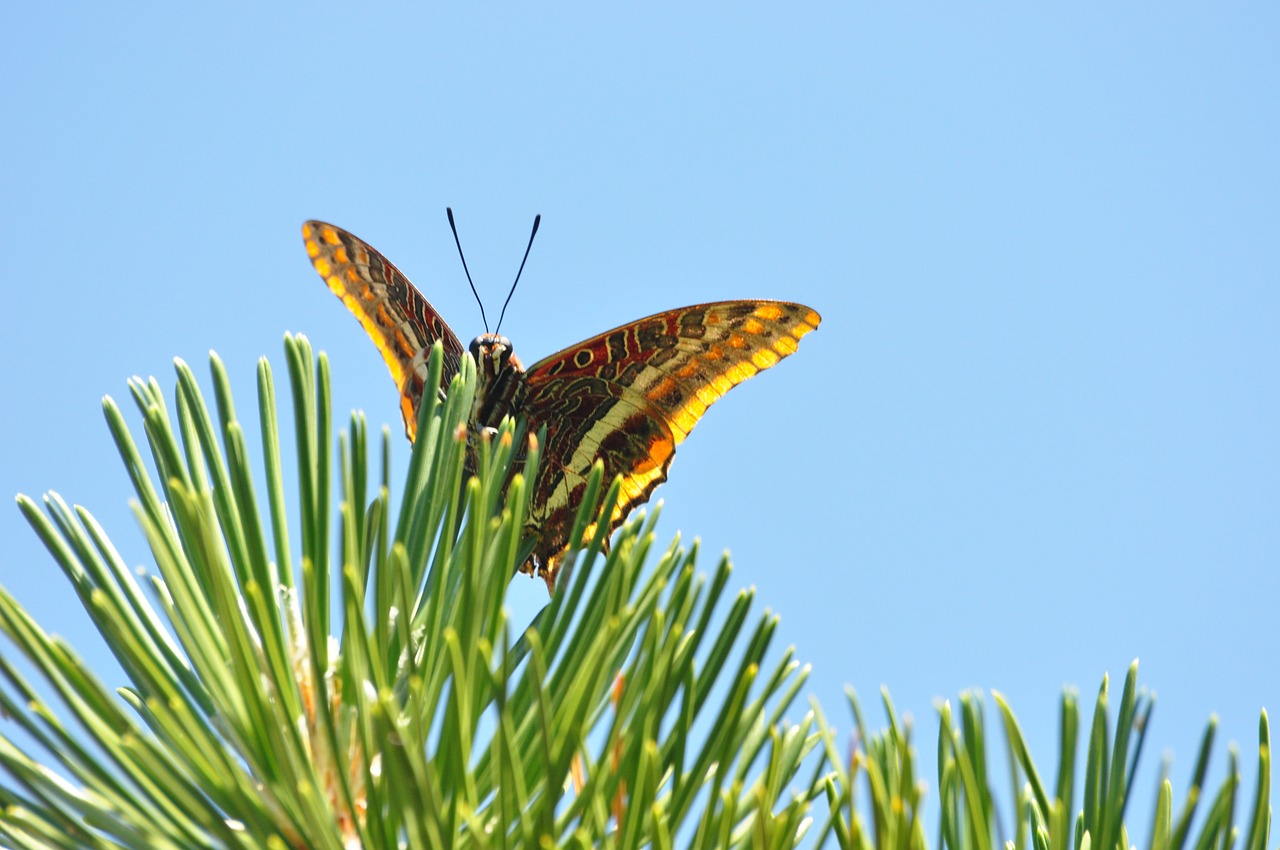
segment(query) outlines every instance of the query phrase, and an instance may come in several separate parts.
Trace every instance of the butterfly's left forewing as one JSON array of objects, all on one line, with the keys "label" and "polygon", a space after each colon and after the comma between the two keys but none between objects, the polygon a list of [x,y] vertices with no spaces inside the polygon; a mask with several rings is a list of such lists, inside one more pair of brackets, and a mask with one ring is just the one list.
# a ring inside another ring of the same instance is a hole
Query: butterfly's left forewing
[{"label": "butterfly's left forewing", "polygon": [[527,373],[529,392],[524,407],[532,431],[546,425],[547,437],[529,519],[538,527],[539,542],[534,554],[540,569],[554,577],[555,561],[567,542],[590,468],[597,459],[603,462],[606,482],[622,476],[620,499],[610,520],[610,532],[665,479],[677,445],[683,441],[707,408],[730,388],[794,352],[800,339],[818,326],[821,317],[809,307],[788,302],[750,300],[703,304],[662,313],[610,330],[534,364]]},{"label": "butterfly's left forewing", "polygon": [[380,352],[401,394],[401,410],[409,440],[415,437],[417,409],[423,394],[431,345],[438,339],[444,346],[444,368],[440,386],[445,389],[458,370],[463,348],[457,337],[427,300],[389,260],[362,240],[341,228],[319,221],[308,221],[303,226],[303,237],[314,267],[330,288],[358,319]]}]

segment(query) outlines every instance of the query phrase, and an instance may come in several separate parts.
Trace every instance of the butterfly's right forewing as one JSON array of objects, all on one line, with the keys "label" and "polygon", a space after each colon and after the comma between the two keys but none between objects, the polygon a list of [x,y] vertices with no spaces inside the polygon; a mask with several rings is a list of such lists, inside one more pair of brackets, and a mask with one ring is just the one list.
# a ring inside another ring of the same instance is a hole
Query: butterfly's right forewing
[{"label": "butterfly's right forewing", "polygon": [[410,440],[415,436],[417,410],[425,389],[428,356],[435,340],[441,340],[444,348],[444,367],[440,387],[445,388],[457,372],[464,349],[458,338],[428,301],[390,261],[362,240],[341,228],[319,221],[307,221],[302,228],[307,251],[317,272],[360,322],[380,352],[400,392],[402,414]]}]

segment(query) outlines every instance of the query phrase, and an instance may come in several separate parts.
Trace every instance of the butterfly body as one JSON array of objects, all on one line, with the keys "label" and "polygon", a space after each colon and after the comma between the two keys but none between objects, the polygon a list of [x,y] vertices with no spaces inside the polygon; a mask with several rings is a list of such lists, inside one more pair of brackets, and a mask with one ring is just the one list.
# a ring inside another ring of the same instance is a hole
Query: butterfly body
[{"label": "butterfly body", "polygon": [[476,338],[469,347],[469,352],[476,364],[479,383],[468,422],[476,429],[497,428],[504,416],[517,416],[522,409],[528,392],[528,385],[524,366],[516,355],[509,340],[501,335],[487,333]]},{"label": "butterfly body", "polygon": [[[504,416],[524,416],[531,433],[546,428],[542,463],[532,489],[528,529],[538,538],[525,571],[544,577],[551,586],[593,463],[602,460],[607,482],[621,475],[621,494],[610,523],[610,532],[665,479],[675,451],[709,405],[735,385],[794,352],[800,339],[819,325],[820,315],[804,305],[781,301],[743,300],[702,304],[660,313],[617,327],[549,356],[525,369],[506,337],[487,333],[474,339],[468,351],[477,364],[478,386],[468,424],[474,433],[497,427]],[[303,227],[304,240],[316,270],[361,322],[384,358],[399,389],[407,436],[414,439],[417,407],[425,392],[443,392],[457,371],[463,345],[427,301],[388,260],[357,237],[332,225],[310,220]],[[443,341],[445,366],[441,387],[426,387],[426,359],[435,340]]]}]

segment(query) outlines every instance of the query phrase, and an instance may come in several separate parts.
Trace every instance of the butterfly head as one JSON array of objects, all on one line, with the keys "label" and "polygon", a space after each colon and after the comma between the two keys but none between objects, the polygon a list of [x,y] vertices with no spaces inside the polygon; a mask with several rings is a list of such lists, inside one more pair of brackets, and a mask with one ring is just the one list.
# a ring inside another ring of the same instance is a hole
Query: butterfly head
[{"label": "butterfly head", "polygon": [[523,372],[524,368],[520,360],[515,355],[509,339],[499,334],[487,333],[479,336],[472,341],[469,349],[472,357],[476,361],[482,384],[492,381],[509,368],[513,368],[519,372]]}]

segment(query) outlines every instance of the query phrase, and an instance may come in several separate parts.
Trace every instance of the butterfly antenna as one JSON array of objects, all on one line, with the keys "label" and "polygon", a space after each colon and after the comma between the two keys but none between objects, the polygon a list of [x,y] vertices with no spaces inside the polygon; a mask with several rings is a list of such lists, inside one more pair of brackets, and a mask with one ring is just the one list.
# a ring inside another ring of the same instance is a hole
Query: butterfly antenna
[{"label": "butterfly antenna", "polygon": [[487,334],[489,330],[483,304],[473,283],[465,259],[460,243],[453,214],[451,208],[447,206],[446,210],[449,223],[452,231],[462,264],[470,286],[480,308],[485,329]]},{"label": "butterfly antenna", "polygon": [[508,305],[517,285],[531,249],[532,243],[540,225],[540,213],[535,218],[527,247],[515,279],[501,310],[498,324],[495,328],[494,333],[497,333],[505,314],[505,310]]}]

